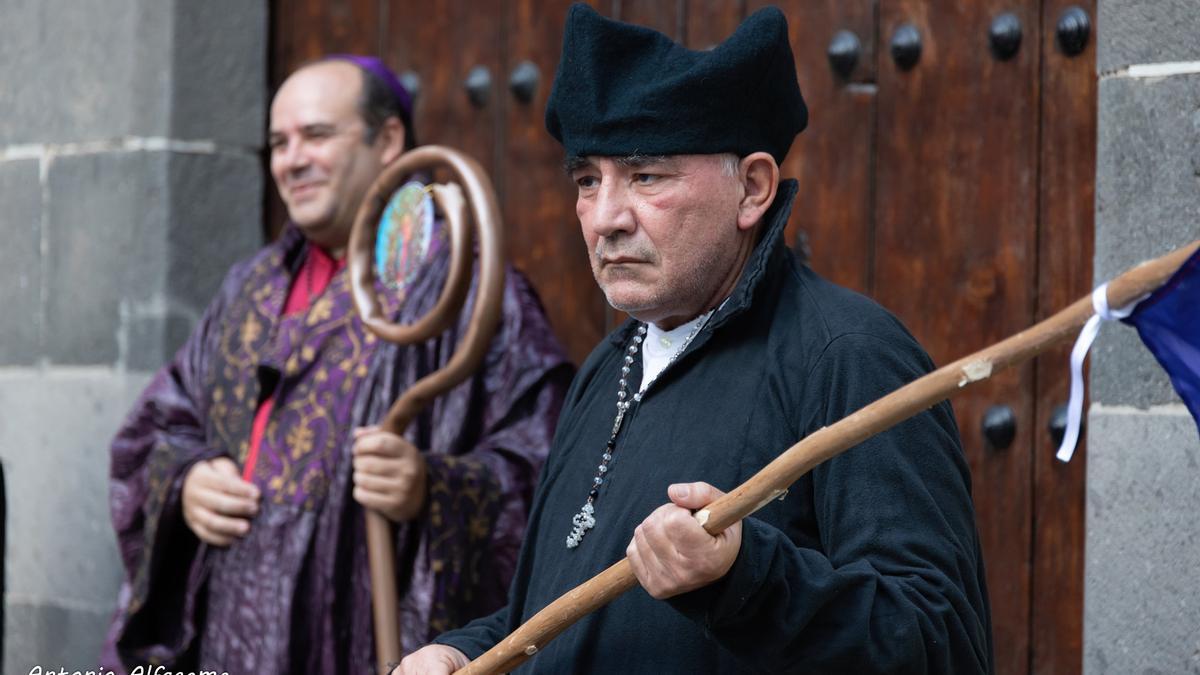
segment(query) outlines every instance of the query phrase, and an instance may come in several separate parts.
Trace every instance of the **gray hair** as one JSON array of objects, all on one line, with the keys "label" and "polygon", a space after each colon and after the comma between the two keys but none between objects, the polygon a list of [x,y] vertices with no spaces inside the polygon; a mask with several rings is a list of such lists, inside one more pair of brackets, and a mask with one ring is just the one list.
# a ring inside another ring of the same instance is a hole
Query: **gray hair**
[{"label": "gray hair", "polygon": [[733,177],[738,176],[740,160],[736,154],[732,153],[721,153],[718,157],[721,164],[722,174],[727,177]]}]

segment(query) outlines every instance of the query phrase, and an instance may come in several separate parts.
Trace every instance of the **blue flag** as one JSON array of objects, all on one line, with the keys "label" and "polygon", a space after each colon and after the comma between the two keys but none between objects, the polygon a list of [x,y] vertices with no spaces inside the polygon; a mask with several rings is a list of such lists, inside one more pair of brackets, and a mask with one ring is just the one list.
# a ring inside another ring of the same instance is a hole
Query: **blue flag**
[{"label": "blue flag", "polygon": [[1075,449],[1081,426],[1083,395],[1082,364],[1103,321],[1119,319],[1136,327],[1142,340],[1168,374],[1175,388],[1200,428],[1200,248],[1181,265],[1168,281],[1148,296],[1127,306],[1114,309],[1107,305],[1107,283],[1093,290],[1092,300],[1095,313],[1083,326],[1072,351],[1070,362],[1071,380],[1070,395],[1067,407],[1067,424],[1056,455],[1061,461],[1069,462]]},{"label": "blue flag", "polygon": [[1143,342],[1167,372],[1176,390],[1200,428],[1200,250],[1196,250],[1165,285],[1140,302],[1130,316],[1121,320],[1135,326]]}]

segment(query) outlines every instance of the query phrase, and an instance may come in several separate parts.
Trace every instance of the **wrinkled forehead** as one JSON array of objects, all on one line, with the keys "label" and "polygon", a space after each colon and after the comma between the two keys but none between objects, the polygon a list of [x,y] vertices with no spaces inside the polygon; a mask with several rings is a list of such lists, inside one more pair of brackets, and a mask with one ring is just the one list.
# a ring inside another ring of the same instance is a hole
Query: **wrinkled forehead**
[{"label": "wrinkled forehead", "polygon": [[359,119],[359,101],[361,97],[363,81],[362,73],[355,65],[345,62],[330,61],[313,64],[296,72],[285,81],[276,94],[270,108],[270,127],[273,132],[317,124],[343,125]]}]

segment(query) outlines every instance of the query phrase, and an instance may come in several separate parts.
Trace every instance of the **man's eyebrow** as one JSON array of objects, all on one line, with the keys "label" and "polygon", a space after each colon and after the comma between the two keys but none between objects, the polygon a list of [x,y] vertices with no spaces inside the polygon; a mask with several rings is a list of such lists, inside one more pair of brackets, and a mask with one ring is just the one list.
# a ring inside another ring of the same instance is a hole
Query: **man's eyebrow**
[{"label": "man's eyebrow", "polygon": [[[612,160],[618,164],[629,169],[638,169],[654,165],[670,164],[672,157],[664,155],[651,155],[636,153],[627,156],[617,157]],[[563,161],[564,172],[569,175],[582,168],[593,163],[588,157],[576,155],[566,157]]]},{"label": "man's eyebrow", "polygon": [[336,125],[332,123],[321,122],[307,124],[302,126],[301,130],[306,133],[311,133],[318,132],[322,133],[336,130]]},{"label": "man's eyebrow", "polygon": [[564,158],[563,163],[563,171],[569,176],[590,163],[590,161],[585,157],[577,155],[572,155]]},{"label": "man's eyebrow", "polygon": [[[336,124],[324,122],[305,124],[299,128],[302,134],[327,134],[335,132],[337,128]],[[268,131],[269,138],[281,138],[286,136],[286,132],[278,129],[272,129]]]}]

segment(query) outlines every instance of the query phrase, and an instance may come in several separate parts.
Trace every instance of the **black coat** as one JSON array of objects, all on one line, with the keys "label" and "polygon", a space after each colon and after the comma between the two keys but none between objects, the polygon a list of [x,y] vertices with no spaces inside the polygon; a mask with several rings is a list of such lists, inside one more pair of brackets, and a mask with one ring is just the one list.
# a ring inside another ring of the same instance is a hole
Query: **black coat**
[{"label": "black coat", "polygon": [[[740,552],[729,574],[711,586],[660,602],[638,587],[566,630],[518,672],[687,672],[973,673],[993,670],[990,617],[967,468],[950,404],[942,403],[817,467],[794,484],[784,499],[774,501],[745,521]],[[565,544],[572,518],[586,499],[614,419],[620,366],[637,323],[629,321],[593,350],[572,385],[540,483],[507,608],[437,639],[475,658],[555,598],[622,558],[636,526],[667,499],[668,484],[703,480],[727,491],[749,478],[789,445],[933,369],[930,359],[897,319],[868,299],[822,280],[786,249],[781,238],[797,185],[786,180],[766,221],[766,230],[730,299],[628,414],[596,505],[596,525],[572,551]],[[642,363],[635,357],[629,387],[636,392]]]}]

